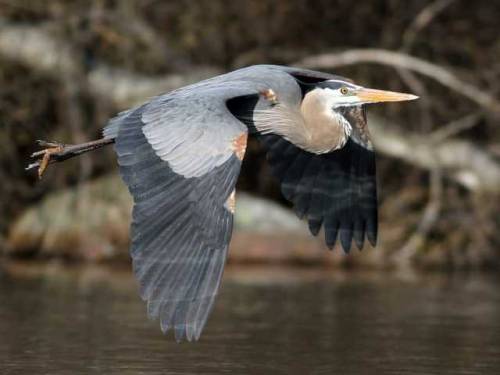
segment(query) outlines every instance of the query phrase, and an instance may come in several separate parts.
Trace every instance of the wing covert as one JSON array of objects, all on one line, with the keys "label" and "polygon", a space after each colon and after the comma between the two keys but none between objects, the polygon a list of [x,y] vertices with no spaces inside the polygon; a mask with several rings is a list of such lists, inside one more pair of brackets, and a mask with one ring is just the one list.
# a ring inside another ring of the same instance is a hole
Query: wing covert
[{"label": "wing covert", "polygon": [[192,177],[199,177],[226,162],[232,155],[231,142],[248,129],[228,109],[226,104],[227,100],[237,97],[259,94],[259,88],[265,89],[263,84],[235,80],[218,83],[217,82],[201,84],[186,87],[156,98],[146,105],[143,110],[141,119],[144,125],[142,130],[148,142],[152,147],[157,156],[168,162],[173,171],[187,178]]}]

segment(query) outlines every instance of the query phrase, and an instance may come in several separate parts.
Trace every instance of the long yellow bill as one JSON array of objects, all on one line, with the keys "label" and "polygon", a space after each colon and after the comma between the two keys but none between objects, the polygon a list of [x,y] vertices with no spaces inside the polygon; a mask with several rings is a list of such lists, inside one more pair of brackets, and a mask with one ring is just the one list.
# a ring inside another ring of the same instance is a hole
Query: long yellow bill
[{"label": "long yellow bill", "polygon": [[363,88],[356,91],[356,96],[366,103],[392,102],[404,101],[408,101],[418,99],[418,96],[410,94],[388,91],[373,89]]}]

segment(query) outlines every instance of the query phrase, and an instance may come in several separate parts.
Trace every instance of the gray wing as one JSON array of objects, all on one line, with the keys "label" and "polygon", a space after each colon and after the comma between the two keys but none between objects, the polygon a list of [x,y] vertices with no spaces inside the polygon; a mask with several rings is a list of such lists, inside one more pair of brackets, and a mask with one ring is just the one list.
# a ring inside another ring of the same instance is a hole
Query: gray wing
[{"label": "gray wing", "polygon": [[138,108],[121,114],[111,122],[107,135],[115,133],[115,147],[122,177],[134,198],[131,253],[135,275],[139,281],[141,297],[148,302],[148,312],[151,317],[160,319],[162,330],[175,329],[176,340],[198,340],[214,301],[221,279],[232,229],[234,201],[233,193],[246,143],[247,128],[229,113],[225,101],[233,96],[256,94],[253,88],[245,89],[231,85],[226,86],[215,85],[207,90],[180,90],[152,101]]}]

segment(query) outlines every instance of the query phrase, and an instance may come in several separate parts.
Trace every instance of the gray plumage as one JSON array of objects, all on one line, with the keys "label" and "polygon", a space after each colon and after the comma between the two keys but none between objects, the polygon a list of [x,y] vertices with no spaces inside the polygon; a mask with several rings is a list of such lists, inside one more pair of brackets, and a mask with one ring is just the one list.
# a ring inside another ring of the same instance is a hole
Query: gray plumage
[{"label": "gray plumage", "polygon": [[[323,226],[327,245],[332,249],[338,236],[344,249],[349,252],[352,240],[361,248],[365,237],[375,246],[377,235],[377,204],[374,157],[366,126],[366,117],[361,105],[369,99],[356,101],[341,91],[358,90],[361,98],[361,87],[350,83],[343,87],[344,78],[319,72],[279,66],[261,65],[242,69],[194,84],[157,97],[138,107],[121,113],[109,122],[103,132],[105,139],[114,139],[120,172],[134,199],[131,253],[135,275],[139,279],[141,297],[147,301],[149,316],[160,319],[162,330],[174,329],[177,340],[197,340],[206,322],[220,284],[232,230],[234,203],[234,189],[245,150],[247,133],[255,133],[266,150],[273,172],[280,181],[284,196],[291,201],[298,216],[307,219],[311,231],[315,236]],[[372,97],[379,95],[377,90],[372,90]]]}]

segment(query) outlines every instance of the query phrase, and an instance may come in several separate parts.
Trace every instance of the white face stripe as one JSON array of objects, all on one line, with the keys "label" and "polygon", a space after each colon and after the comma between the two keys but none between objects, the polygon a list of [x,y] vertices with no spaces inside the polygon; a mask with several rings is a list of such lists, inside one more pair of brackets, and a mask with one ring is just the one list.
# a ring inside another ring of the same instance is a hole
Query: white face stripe
[{"label": "white face stripe", "polygon": [[[327,110],[344,106],[352,106],[359,105],[363,104],[356,94],[355,94],[357,90],[362,89],[362,86],[356,85],[352,83],[339,79],[334,79],[330,80],[324,81],[318,87],[323,90],[325,94],[326,100]],[[340,91],[344,87],[351,91],[353,93],[344,94]]]},{"label": "white face stripe", "polygon": [[[340,92],[340,88],[338,89],[324,88],[324,91],[327,97],[326,103],[327,107],[327,110],[334,108],[345,106],[351,106],[363,104],[360,100],[356,95],[345,95]],[[349,87],[348,88],[354,89],[357,87]]]}]

